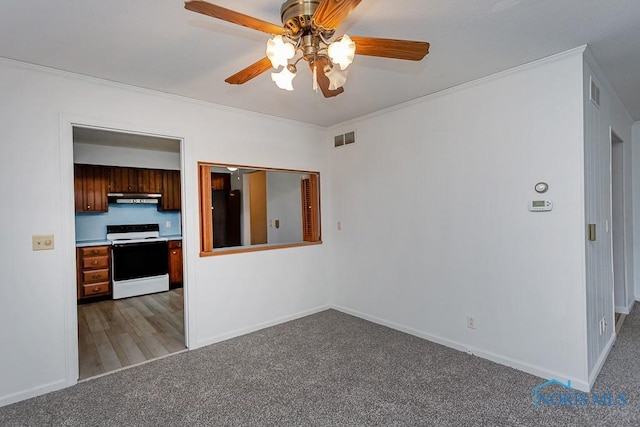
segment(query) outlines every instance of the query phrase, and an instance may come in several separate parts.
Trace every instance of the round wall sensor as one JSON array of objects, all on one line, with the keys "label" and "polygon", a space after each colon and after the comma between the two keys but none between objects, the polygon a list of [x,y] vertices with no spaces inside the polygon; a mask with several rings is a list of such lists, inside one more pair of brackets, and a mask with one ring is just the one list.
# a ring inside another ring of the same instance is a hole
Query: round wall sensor
[{"label": "round wall sensor", "polygon": [[536,184],[534,188],[537,193],[545,193],[548,189],[549,187],[547,183],[543,182],[540,182]]}]

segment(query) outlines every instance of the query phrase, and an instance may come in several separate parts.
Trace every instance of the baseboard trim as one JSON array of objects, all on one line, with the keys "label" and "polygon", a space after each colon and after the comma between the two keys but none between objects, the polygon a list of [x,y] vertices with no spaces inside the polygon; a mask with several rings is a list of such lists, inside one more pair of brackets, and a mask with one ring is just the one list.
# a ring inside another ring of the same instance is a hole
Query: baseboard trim
[{"label": "baseboard trim", "polygon": [[589,376],[589,386],[592,387],[606,361],[611,350],[617,338],[617,334],[616,335],[615,330],[610,337],[608,342],[595,365]]},{"label": "baseboard trim", "polygon": [[435,335],[429,334],[419,330],[389,321],[354,310],[339,306],[334,305],[329,308],[384,326],[451,348],[460,351],[489,360],[496,363],[519,370],[544,379],[556,379],[564,382],[571,380],[573,388],[582,391],[589,392],[591,383],[555,372],[513,359],[502,356],[463,344],[453,340],[448,339]]},{"label": "baseboard trim", "polygon": [[64,379],[62,380],[56,381],[13,394],[6,396],[0,398],[0,407],[1,407],[29,399],[75,385],[75,381],[69,381]]},{"label": "baseboard trim", "polygon": [[257,331],[263,329],[314,314],[327,310],[332,307],[328,305],[322,306],[299,312],[290,315],[284,316],[268,321],[257,324],[244,328],[237,329],[230,332],[200,340],[196,342],[195,346],[188,348],[192,350],[203,347]]},{"label": "baseboard trim", "polygon": [[614,309],[616,313],[625,314],[627,315],[630,314],[632,308],[635,301],[631,303],[632,304],[628,307],[620,306],[615,306]]}]

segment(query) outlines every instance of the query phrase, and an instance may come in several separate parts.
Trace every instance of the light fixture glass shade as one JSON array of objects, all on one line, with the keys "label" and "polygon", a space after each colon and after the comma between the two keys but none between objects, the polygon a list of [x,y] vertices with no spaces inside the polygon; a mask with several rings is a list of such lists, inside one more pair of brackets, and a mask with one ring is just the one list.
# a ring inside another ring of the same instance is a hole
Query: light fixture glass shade
[{"label": "light fixture glass shade", "polygon": [[329,70],[325,71],[325,76],[329,79],[330,83],[329,86],[329,90],[335,90],[341,87],[346,83],[348,70],[339,70],[338,67],[331,67]]},{"label": "light fixture glass shade", "polygon": [[286,67],[277,73],[271,73],[271,78],[279,88],[289,91],[293,91],[292,79],[297,75],[292,72]]},{"label": "light fixture glass shade", "polygon": [[238,168],[236,167],[231,167],[227,166],[226,169],[232,172],[234,172],[238,170]]},{"label": "light fixture glass shade", "polygon": [[268,40],[267,45],[266,53],[273,67],[277,69],[280,66],[286,66],[289,59],[293,58],[295,54],[295,46],[288,42],[284,42],[282,35],[276,35],[272,39]]},{"label": "light fixture glass shade", "polygon": [[328,54],[333,63],[340,66],[340,70],[345,70],[352,62],[354,58],[356,49],[355,42],[352,41],[349,36],[345,34],[341,38],[340,40],[330,44],[328,48]]}]

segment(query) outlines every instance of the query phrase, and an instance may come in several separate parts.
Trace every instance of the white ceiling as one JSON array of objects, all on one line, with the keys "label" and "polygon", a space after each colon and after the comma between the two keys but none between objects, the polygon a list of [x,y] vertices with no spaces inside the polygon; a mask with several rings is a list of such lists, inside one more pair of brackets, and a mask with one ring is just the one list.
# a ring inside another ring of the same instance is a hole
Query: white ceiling
[{"label": "white ceiling", "polygon": [[[266,34],[185,10],[182,0],[3,0],[0,10],[0,56],[239,108],[326,126],[382,109],[588,43],[602,69],[635,120],[640,120],[640,0],[364,0],[337,31],[354,35],[430,41],[430,54],[421,62],[405,61],[359,56],[351,66],[344,94],[329,100],[311,91],[311,77],[308,68],[300,66],[293,93],[277,89],[267,72],[241,86],[226,84],[224,79],[265,56]],[[217,4],[280,25],[280,0],[210,0]]]}]

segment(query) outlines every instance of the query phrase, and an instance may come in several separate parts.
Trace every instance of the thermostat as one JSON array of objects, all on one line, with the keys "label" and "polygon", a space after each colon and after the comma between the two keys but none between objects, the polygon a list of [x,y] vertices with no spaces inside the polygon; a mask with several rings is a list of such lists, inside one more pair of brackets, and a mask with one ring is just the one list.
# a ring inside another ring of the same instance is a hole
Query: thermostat
[{"label": "thermostat", "polygon": [[533,200],[529,202],[529,211],[534,212],[538,212],[551,211],[553,207],[553,205],[552,201],[548,200]]},{"label": "thermostat", "polygon": [[547,183],[545,182],[539,182],[534,186],[535,191],[541,194],[546,192],[547,191],[549,187]]}]

